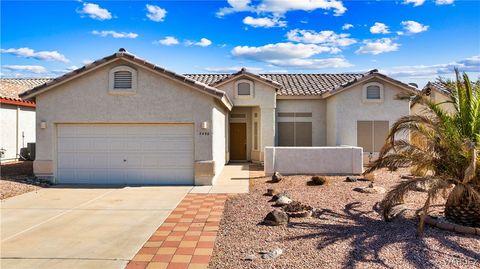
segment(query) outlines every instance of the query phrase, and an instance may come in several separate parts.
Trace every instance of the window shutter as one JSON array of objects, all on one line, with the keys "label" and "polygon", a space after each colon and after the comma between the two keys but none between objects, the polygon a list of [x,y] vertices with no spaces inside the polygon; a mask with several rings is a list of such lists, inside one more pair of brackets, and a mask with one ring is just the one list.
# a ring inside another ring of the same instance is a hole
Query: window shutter
[{"label": "window shutter", "polygon": [[380,91],[380,87],[375,85],[372,85],[367,87],[367,99],[380,99],[381,97]]},{"label": "window shutter", "polygon": [[251,92],[250,85],[251,84],[244,82],[240,83],[238,83],[238,89],[237,89],[239,97],[240,96],[246,96],[250,95],[250,90]]},{"label": "window shutter", "polygon": [[117,71],[115,72],[114,73],[114,89],[131,89],[132,87],[132,73],[129,71]]}]

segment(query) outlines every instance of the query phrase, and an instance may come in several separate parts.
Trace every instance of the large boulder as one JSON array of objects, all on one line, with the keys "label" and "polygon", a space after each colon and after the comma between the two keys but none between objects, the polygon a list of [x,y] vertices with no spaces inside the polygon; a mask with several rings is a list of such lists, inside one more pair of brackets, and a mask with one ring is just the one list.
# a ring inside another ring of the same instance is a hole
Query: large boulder
[{"label": "large boulder", "polygon": [[273,226],[277,226],[284,225],[288,224],[289,218],[287,214],[282,210],[278,209],[276,209],[267,214],[267,215],[264,219],[263,223],[266,225]]}]

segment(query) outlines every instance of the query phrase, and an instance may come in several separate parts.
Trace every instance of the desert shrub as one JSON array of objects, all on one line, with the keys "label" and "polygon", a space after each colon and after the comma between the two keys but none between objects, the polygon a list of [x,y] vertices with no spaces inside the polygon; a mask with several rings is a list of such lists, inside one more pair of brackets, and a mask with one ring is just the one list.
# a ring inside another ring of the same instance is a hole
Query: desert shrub
[{"label": "desert shrub", "polygon": [[329,182],[328,178],[321,176],[314,176],[311,178],[311,182],[315,185],[327,185]]}]

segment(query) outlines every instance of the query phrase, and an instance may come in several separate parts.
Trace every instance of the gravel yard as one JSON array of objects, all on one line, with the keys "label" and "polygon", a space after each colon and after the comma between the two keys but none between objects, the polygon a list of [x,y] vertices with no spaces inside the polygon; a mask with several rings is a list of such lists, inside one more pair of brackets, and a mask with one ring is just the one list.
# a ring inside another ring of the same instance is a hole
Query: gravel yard
[{"label": "gravel yard", "polygon": [[0,200],[19,195],[28,192],[37,190],[41,188],[40,186],[29,184],[25,182],[27,178],[33,175],[32,162],[28,161],[23,162],[19,162],[4,164],[1,165],[0,172],[1,177],[0,184]]},{"label": "gravel yard", "polygon": [[[354,188],[368,186],[368,181],[345,182],[345,177],[330,177],[330,184],[322,186],[312,186],[308,184],[310,176],[289,176],[279,183],[269,183],[269,178],[261,178],[255,179],[250,193],[232,196],[227,201],[210,268],[389,268],[480,268],[480,237],[457,234],[426,226],[423,238],[415,235],[417,222],[415,211],[421,206],[423,193],[417,192],[406,200],[409,210],[404,217],[388,223],[383,221],[379,213],[377,202],[381,201],[385,194],[367,194],[353,191]],[[291,220],[289,225],[272,227],[260,224],[267,213],[274,209],[268,201],[272,197],[265,196],[266,188],[273,188],[287,192],[292,199],[310,205],[318,210],[316,217]],[[394,173],[383,171],[377,174],[375,182],[388,190],[400,180],[400,175],[408,174],[406,170],[400,170]],[[263,251],[271,250],[278,247],[284,251],[279,258],[265,260],[258,258],[252,261],[245,261],[245,257]]]}]

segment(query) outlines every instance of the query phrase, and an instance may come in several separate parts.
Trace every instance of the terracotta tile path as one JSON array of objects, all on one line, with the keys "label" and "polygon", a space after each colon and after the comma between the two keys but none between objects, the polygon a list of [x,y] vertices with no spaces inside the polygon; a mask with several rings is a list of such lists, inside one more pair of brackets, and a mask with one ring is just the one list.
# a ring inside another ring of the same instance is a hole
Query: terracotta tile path
[{"label": "terracotta tile path", "polygon": [[[217,234],[225,203],[228,196],[227,194],[195,194],[189,193],[182,201],[144,245],[128,264],[126,269],[207,269],[213,252]],[[263,167],[256,165],[250,165],[250,178],[263,177]]]},{"label": "terracotta tile path", "polygon": [[223,194],[188,194],[144,245],[129,263],[125,269],[196,269],[207,268],[213,251],[215,241],[227,195]]}]

